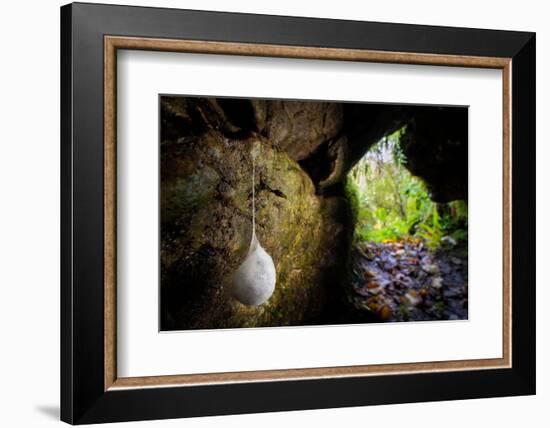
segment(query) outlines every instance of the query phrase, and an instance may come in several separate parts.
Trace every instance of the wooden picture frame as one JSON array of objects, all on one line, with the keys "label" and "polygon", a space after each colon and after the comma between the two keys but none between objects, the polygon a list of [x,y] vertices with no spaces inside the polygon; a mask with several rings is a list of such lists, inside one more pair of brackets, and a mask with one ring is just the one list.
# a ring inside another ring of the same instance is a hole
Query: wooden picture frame
[{"label": "wooden picture frame", "polygon": [[[62,228],[61,358],[61,419],[73,424],[258,412],[530,394],[535,393],[535,184],[535,34],[529,33],[239,14],[84,4],[76,3],[61,8],[61,146]],[[502,69],[503,81],[503,277],[503,358],[471,360],[183,375],[120,378],[116,372],[116,56],[117,49],[356,61]]]}]

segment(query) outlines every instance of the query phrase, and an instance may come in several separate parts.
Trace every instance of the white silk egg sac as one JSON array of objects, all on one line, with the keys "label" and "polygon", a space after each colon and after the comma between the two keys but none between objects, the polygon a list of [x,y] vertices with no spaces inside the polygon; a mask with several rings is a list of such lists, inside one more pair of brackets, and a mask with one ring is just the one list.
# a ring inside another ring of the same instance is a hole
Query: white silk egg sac
[{"label": "white silk egg sac", "polygon": [[276,278],[276,270],[272,258],[261,246],[254,233],[251,244],[247,256],[234,275],[233,282],[233,297],[244,305],[255,306],[261,305],[269,299],[275,290]]},{"label": "white silk egg sac", "polygon": [[275,290],[276,278],[276,271],[275,266],[271,257],[261,246],[256,236],[255,219],[255,160],[258,152],[254,151],[251,153],[252,161],[252,237],[248,253],[245,259],[234,274],[232,292],[233,297],[241,303],[250,306],[257,306],[266,302],[271,296]]}]

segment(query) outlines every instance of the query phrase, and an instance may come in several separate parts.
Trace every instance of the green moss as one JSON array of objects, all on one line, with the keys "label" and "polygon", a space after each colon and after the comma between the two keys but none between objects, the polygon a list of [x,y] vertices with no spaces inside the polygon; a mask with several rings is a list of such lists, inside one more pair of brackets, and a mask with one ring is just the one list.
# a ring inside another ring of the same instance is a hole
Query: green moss
[{"label": "green moss", "polygon": [[161,199],[163,221],[168,222],[175,220],[180,217],[192,214],[196,209],[201,207],[211,199],[220,180],[218,174],[211,168],[205,166],[195,173],[175,180],[175,182],[163,184]]},{"label": "green moss", "polygon": [[[327,263],[336,263],[343,255],[333,253],[342,237],[338,234],[342,226],[334,223],[335,206],[325,207],[315,193],[314,185],[308,175],[285,153],[272,148],[266,140],[259,140],[255,142],[222,140],[208,135],[194,145],[185,148],[185,153],[179,157],[169,183],[163,187],[162,204],[162,220],[179,233],[163,263],[163,269],[186,273],[186,267],[198,262],[195,257],[202,257],[196,250],[206,244],[212,251],[208,265],[220,267],[210,272],[215,278],[205,278],[205,282],[225,285],[221,291],[211,294],[203,312],[194,312],[193,324],[202,328],[222,327],[226,328],[280,325],[295,325],[318,315],[325,295],[323,290]],[[272,257],[277,268],[277,283],[275,293],[267,303],[258,308],[244,306],[232,299],[229,291],[233,273],[246,255],[251,236],[251,175],[250,150],[253,146],[257,152],[256,173],[256,204],[257,234],[261,244]],[[181,317],[174,322],[183,329],[190,321],[185,318],[188,311],[181,309],[177,315]],[[185,282],[184,276],[175,286]],[[209,291],[206,287],[203,295],[208,296]],[[165,271],[162,278],[170,278]]]},{"label": "green moss", "polygon": [[354,226],[356,224],[359,216],[360,206],[360,199],[359,190],[357,184],[348,176],[347,176],[344,184],[345,196],[349,204],[350,211],[351,217],[351,222]]}]

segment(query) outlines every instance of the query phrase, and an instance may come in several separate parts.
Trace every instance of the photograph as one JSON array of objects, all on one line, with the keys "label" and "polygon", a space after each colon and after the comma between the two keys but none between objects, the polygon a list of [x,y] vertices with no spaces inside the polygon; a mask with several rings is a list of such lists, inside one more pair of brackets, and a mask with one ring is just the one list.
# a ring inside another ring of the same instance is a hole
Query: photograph
[{"label": "photograph", "polygon": [[166,331],[411,322],[468,320],[468,106],[398,104],[320,100],[269,99],[237,97],[191,96],[183,94],[159,94],[159,106],[160,231],[159,331]]},{"label": "photograph", "polygon": [[[480,415],[501,415],[493,422],[517,426],[517,415],[537,415],[541,403],[537,365],[537,301],[536,245],[545,243],[537,229],[536,177],[537,145],[537,51],[541,38],[535,31],[543,21],[522,4],[505,14],[479,5],[455,8],[446,19],[440,7],[389,7],[382,3],[346,10],[340,4],[331,12],[278,8],[219,7],[153,4],[145,5],[74,3],[63,5],[47,22],[57,30],[51,55],[56,67],[41,67],[55,78],[56,85],[24,73],[45,61],[43,48],[15,62],[17,78],[9,79],[17,125],[7,147],[30,150],[20,130],[40,130],[33,155],[6,156],[24,179],[10,172],[7,189],[21,199],[13,205],[15,217],[34,217],[18,227],[6,220],[16,239],[10,253],[25,255],[7,289],[30,291],[17,285],[31,265],[42,294],[32,301],[43,309],[10,304],[7,319],[25,323],[13,330],[19,346],[22,332],[37,330],[36,315],[53,308],[57,313],[50,324],[39,322],[41,342],[59,343],[49,359],[32,365],[29,377],[57,382],[54,389],[33,384],[34,413],[26,405],[14,406],[13,419],[33,427],[58,408],[59,419],[69,424],[134,423],[189,418],[189,423],[214,420],[240,426],[244,416],[252,426],[317,425],[297,420],[303,412],[327,427],[358,419],[385,426],[389,419],[415,427],[448,422],[449,406],[462,403],[453,413],[456,426],[476,425]],[[50,188],[58,217],[57,230],[45,224],[42,168],[56,172]],[[59,245],[58,294],[43,287],[54,238]],[[27,255],[36,242],[21,236],[39,222],[42,233],[56,232],[38,258]],[[60,150],[46,150],[47,128],[59,134]],[[29,99],[48,105],[29,123]],[[49,92],[41,96],[21,96],[21,87],[28,86]],[[23,42],[7,44],[8,50],[37,44],[23,34]],[[32,340],[22,354],[35,355],[38,342]],[[9,389],[27,386],[15,374]],[[42,7],[28,19],[39,16],[40,29],[46,15]],[[26,304],[28,297],[5,299]]]}]

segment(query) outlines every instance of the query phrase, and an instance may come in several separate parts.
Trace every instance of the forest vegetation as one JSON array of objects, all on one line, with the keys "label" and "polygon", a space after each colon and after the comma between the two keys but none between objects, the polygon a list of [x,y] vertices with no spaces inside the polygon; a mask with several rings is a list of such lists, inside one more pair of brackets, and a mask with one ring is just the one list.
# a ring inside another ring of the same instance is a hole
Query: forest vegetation
[{"label": "forest vegetation", "polygon": [[[423,180],[412,175],[406,167],[407,159],[401,147],[400,139],[405,131],[405,126],[385,137],[372,147],[349,172],[346,182],[346,192],[351,204],[355,225],[353,263],[353,286],[351,300],[357,308],[366,310],[382,321],[397,320],[462,319],[467,317],[467,260],[468,212],[466,200],[459,200],[442,203],[433,202],[429,191]],[[441,290],[444,282],[447,290]]]}]

